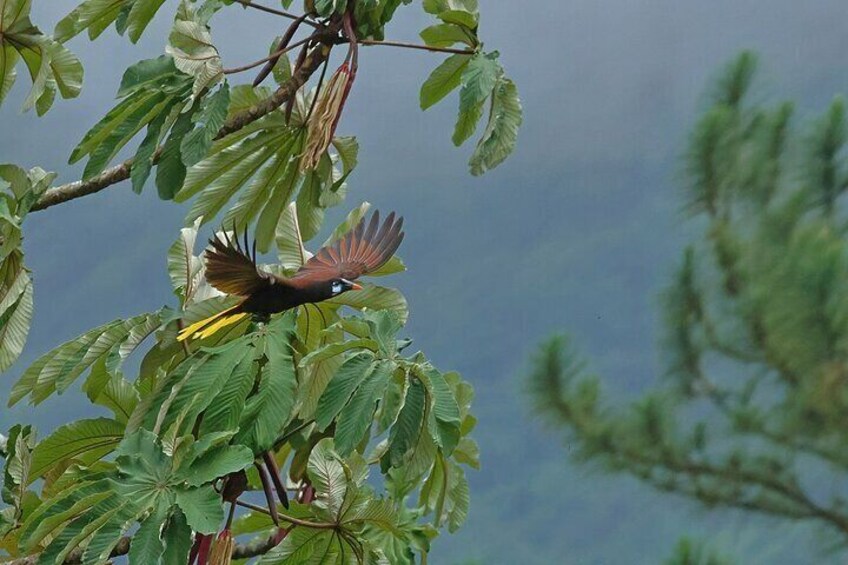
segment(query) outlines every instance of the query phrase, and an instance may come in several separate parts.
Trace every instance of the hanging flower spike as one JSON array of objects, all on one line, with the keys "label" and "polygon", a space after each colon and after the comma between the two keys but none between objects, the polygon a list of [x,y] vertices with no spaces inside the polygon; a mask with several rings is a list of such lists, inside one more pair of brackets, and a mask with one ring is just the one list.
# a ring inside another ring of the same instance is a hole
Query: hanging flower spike
[{"label": "hanging flower spike", "polygon": [[352,75],[349,64],[345,62],[335,72],[324,90],[315,95],[319,97],[307,124],[307,142],[301,160],[300,167],[301,171],[305,172],[316,168],[322,156],[327,150],[331,142],[344,106],[345,101],[352,85]]},{"label": "hanging flower spike", "polygon": [[208,565],[230,565],[232,560],[232,555],[235,542],[229,527],[223,530],[217,537],[213,544],[209,557]]}]

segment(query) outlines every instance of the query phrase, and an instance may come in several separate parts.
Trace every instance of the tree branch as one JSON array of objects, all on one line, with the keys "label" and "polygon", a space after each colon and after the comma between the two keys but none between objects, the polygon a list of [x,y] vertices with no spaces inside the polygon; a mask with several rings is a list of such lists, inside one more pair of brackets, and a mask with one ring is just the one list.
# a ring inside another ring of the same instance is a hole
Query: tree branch
[{"label": "tree branch", "polygon": [[[661,458],[630,450],[619,450],[612,455],[647,469],[661,468],[671,473],[689,477],[695,481],[704,477],[729,485],[735,485],[741,488],[762,488],[761,494],[768,493],[789,505],[782,507],[767,504],[768,500],[758,499],[747,499],[735,492],[732,496],[722,496],[711,491],[709,500],[712,504],[717,502],[729,507],[737,507],[769,514],[781,514],[798,518],[808,517],[820,520],[835,528],[844,534],[848,533],[848,517],[830,509],[822,507],[812,500],[796,483],[782,481],[776,474],[761,473],[742,469],[732,469],[684,458],[665,457]],[[649,482],[657,487],[699,498],[700,487],[696,484],[692,486],[675,482],[669,483],[660,483],[648,476],[643,476],[635,469],[628,467],[625,463],[624,468],[636,477]]]},{"label": "tree branch", "polygon": [[[232,555],[233,559],[244,559],[266,554],[278,544],[274,536],[268,538],[255,540],[244,544],[236,544],[233,550]],[[122,537],[111,553],[110,558],[119,557],[128,554],[130,547],[131,537]],[[7,565],[37,565],[40,555],[36,554],[10,561]],[[64,565],[81,565],[83,553],[79,548],[72,551],[64,561]]]},{"label": "tree branch", "polygon": [[[319,45],[309,53],[300,68],[295,72],[290,80],[276,90],[272,95],[253,106],[237,114],[227,121],[219,131],[215,138],[217,140],[239,130],[276,109],[283,104],[299,90],[320,67],[329,55],[329,46],[338,30],[330,27]],[[87,180],[76,181],[47,190],[32,207],[30,211],[38,211],[88,195],[93,194],[129,178],[133,160],[129,159],[118,165],[110,168]],[[158,161],[159,151],[154,154],[154,162]]]}]

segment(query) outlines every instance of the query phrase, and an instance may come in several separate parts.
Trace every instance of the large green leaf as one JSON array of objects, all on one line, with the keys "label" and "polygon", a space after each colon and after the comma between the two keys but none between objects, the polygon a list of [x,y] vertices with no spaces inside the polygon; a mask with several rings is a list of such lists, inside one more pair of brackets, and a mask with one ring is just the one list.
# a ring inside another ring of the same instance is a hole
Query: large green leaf
[{"label": "large green leaf", "polygon": [[279,146],[264,168],[256,175],[236,203],[227,213],[223,221],[225,226],[235,226],[240,229],[256,219],[255,237],[259,251],[267,252],[274,241],[276,229],[287,205],[294,195],[301,177],[298,167],[298,158],[302,150],[304,138],[302,132],[291,131]]},{"label": "large green leaf", "polygon": [[431,14],[437,15],[447,11],[463,11],[476,16],[479,11],[478,0],[423,0],[423,7],[425,11]]},{"label": "large green leaf", "polygon": [[174,563],[187,563],[192,545],[192,531],[186,520],[185,515],[181,510],[175,509],[164,530],[162,536],[165,542],[165,550],[163,556],[163,562],[167,564]]},{"label": "large green leaf", "polygon": [[523,112],[516,85],[510,79],[502,78],[498,81],[494,91],[488,125],[470,160],[471,174],[480,175],[502,163],[513,151],[516,145],[519,129],[523,120]]},{"label": "large green leaf", "polygon": [[192,4],[186,0],[182,0],[170,35],[166,52],[174,57],[174,63],[179,70],[194,77],[193,94],[196,98],[203,90],[207,89],[223,78],[223,66],[217,49],[214,45],[208,27],[199,17]]},{"label": "large green leaf", "polygon": [[141,342],[161,325],[163,311],[149,314],[145,314],[126,320],[118,320],[92,330],[42,356],[26,370],[11,390],[9,404],[13,405],[29,394],[33,404],[38,404],[55,392],[63,392],[83,373],[102,358],[110,369],[116,368],[122,360],[129,356]]},{"label": "large green leaf", "polygon": [[261,559],[262,564],[329,563],[343,564],[357,562],[371,562],[377,555],[369,555],[369,561],[364,560],[366,549],[370,547],[376,531],[380,531],[408,542],[398,523],[398,514],[391,500],[377,497],[371,488],[365,484],[367,477],[367,466],[361,457],[355,454],[346,460],[338,454],[331,439],[322,439],[313,449],[309,457],[307,468],[310,481],[317,491],[317,499],[305,509],[312,514],[299,518],[323,523],[323,527],[312,528],[307,525],[298,525],[281,543]]},{"label": "large green leaf", "polygon": [[332,439],[323,439],[313,448],[308,461],[308,473],[313,485],[323,496],[317,503],[321,508],[326,510],[332,515],[336,515],[341,508],[348,488],[348,479],[340,457],[335,451]]},{"label": "large green leaf", "polygon": [[184,308],[195,301],[201,301],[220,294],[206,282],[204,275],[205,268],[200,257],[194,255],[194,250],[200,223],[199,217],[193,225],[181,229],[179,236],[169,249],[167,257],[168,272],[175,294],[179,297],[181,304]]},{"label": "large green leaf", "polygon": [[164,500],[160,500],[142,522],[139,528],[133,536],[128,557],[130,563],[145,563],[156,564],[164,551],[164,543],[160,536],[163,523],[169,513],[169,504]]},{"label": "large green leaf", "polygon": [[201,434],[219,431],[237,430],[245,407],[245,401],[256,383],[257,373],[257,362],[253,355],[249,355],[242,358],[238,364],[234,367],[229,377],[203,414],[200,430]]},{"label": "large green leaf", "polygon": [[275,231],[275,238],[278,260],[285,271],[296,271],[311,258],[312,254],[305,249],[297,220],[296,203],[292,202],[282,212]]},{"label": "large green leaf", "polygon": [[453,393],[442,374],[430,365],[417,365],[412,369],[415,375],[427,389],[432,406],[429,425],[434,439],[446,455],[450,455],[458,442],[461,435],[460,429],[461,421],[458,403]]},{"label": "large green leaf", "polygon": [[266,363],[262,370],[261,379],[255,394],[249,397],[243,411],[239,430],[233,441],[249,446],[256,454],[270,449],[291,418],[296,396],[297,378],[289,344],[291,340],[294,327],[294,313],[289,313],[278,318],[264,328],[266,333],[264,341]]},{"label": "large green leaf", "polygon": [[389,437],[389,449],[388,454],[389,462],[392,467],[399,467],[405,463],[421,437],[424,422],[425,406],[427,401],[425,389],[416,379],[408,387],[404,402],[395,424],[391,429]]},{"label": "large green leaf", "polygon": [[182,152],[184,138],[192,131],[195,114],[199,104],[195,102],[189,109],[179,114],[171,129],[169,136],[162,145],[162,150],[156,174],[156,184],[160,198],[164,200],[172,200],[183,184],[186,176],[187,170]]},{"label": "large green leaf", "polygon": [[33,452],[30,482],[34,481],[55,467],[70,459],[75,459],[88,464],[93,463],[112,451],[120,442],[123,436],[125,427],[121,422],[107,418],[97,418],[80,420],[60,427],[40,442]]},{"label": "large green leaf", "polygon": [[224,517],[221,498],[212,488],[208,487],[181,491],[176,494],[176,502],[185,515],[188,524],[193,529],[201,533],[211,534],[215,533]]},{"label": "large green leaf", "polygon": [[425,110],[441,100],[460,85],[464,73],[472,59],[470,55],[453,54],[449,57],[433,71],[421,87],[420,98],[420,107]]},{"label": "large green leaf", "polygon": [[373,370],[374,356],[368,353],[360,353],[346,360],[332,379],[318,402],[315,418],[316,424],[320,430],[326,429],[335,419],[347,403],[354,392],[363,381]]},{"label": "large green leaf", "polygon": [[[27,338],[33,311],[33,293],[32,284],[28,273],[24,267],[4,274],[13,275],[16,270],[17,275],[11,284],[5,284],[4,277],[0,278],[0,372],[4,371],[10,367],[22,352]],[[9,260],[10,264],[15,260]]]},{"label": "large green leaf", "polygon": [[395,368],[394,362],[385,360],[379,362],[361,383],[339,415],[334,436],[335,444],[339,454],[343,457],[349,455],[361,441],[371,427],[377,402],[381,399],[390,377]]},{"label": "large green leaf", "polygon": [[156,13],[164,2],[164,0],[134,0],[127,16],[126,24],[126,30],[131,41],[135,44],[139,39]]},{"label": "large green leaf", "polygon": [[380,344],[369,338],[361,338],[339,342],[330,343],[318,349],[312,351],[302,359],[300,365],[304,367],[327,360],[335,356],[341,355],[349,351],[366,349],[377,353]]},{"label": "large green leaf", "polygon": [[[211,484],[219,478],[241,470],[252,464],[253,454],[243,446],[230,446],[220,441],[196,441],[190,436],[181,437],[176,444],[179,455],[166,453],[163,445],[155,435],[142,429],[125,437],[118,447],[114,466],[105,472],[82,470],[77,480],[37,508],[24,525],[21,538],[23,545],[31,550],[47,538],[51,538],[38,563],[61,563],[72,550],[89,540],[84,562],[106,562],[109,552],[135,519],[142,522],[132,544],[131,561],[155,562],[161,554],[184,554],[188,552],[190,527],[199,533],[214,534],[223,519],[223,501]],[[177,535],[178,539],[161,537],[163,533]]]},{"label": "large green leaf", "polygon": [[110,372],[106,365],[106,358],[103,357],[95,363],[88,378],[84,384],[83,388],[92,403],[105,407],[112,411],[117,421],[126,424],[139,401],[139,390],[127,381],[119,371]]},{"label": "large green leaf", "polygon": [[175,433],[179,436],[180,428],[191,430],[196,419],[214,400],[224,386],[233,370],[246,358],[253,359],[259,349],[254,338],[249,335],[216,348],[212,348],[190,357],[181,363],[178,368],[169,374],[161,389],[156,392],[144,420],[146,429],[167,430],[176,425]]},{"label": "large green leaf", "polygon": [[85,0],[59,22],[56,26],[54,33],[56,40],[64,43],[84,30],[89,29],[89,38],[94,39],[111,24],[115,21],[124,6],[133,0]]},{"label": "large green leaf", "polygon": [[0,373],[9,368],[22,352],[27,338],[33,312],[32,283],[23,261],[21,224],[32,206],[45,191],[56,175],[37,168],[27,171],[14,165],[0,163]]},{"label": "large green leaf", "polygon": [[204,158],[207,154],[212,145],[213,139],[226,120],[230,98],[229,86],[225,81],[216,92],[204,98],[199,110],[194,118],[195,128],[184,137],[181,144],[181,152],[183,163],[187,166],[192,166]]},{"label": "large green leaf", "polygon": [[276,131],[261,132],[253,138],[215,153],[189,170],[182,188],[175,197],[176,202],[185,201],[199,191],[203,191],[193,204],[186,218],[186,223],[191,223],[198,218],[202,218],[202,223],[212,221],[218,213],[237,192],[275,154],[281,141],[286,137],[287,131]]},{"label": "large green leaf", "polygon": [[101,172],[115,157],[121,149],[146,126],[147,134],[137,150],[131,173],[134,191],[140,192],[152,168],[152,158],[161,138],[177,120],[182,103],[191,91],[191,77],[179,71],[171,57],[162,56],[154,59],[140,61],[126,69],[117,96],[123,99],[85,134],[70,156],[71,164],[88,155],[88,158],[83,177],[88,178]]},{"label": "large green leaf", "polygon": [[13,524],[18,522],[22,517],[24,501],[28,486],[31,482],[32,470],[32,453],[35,443],[35,434],[30,426],[15,425],[10,430],[5,445],[3,481],[0,485],[0,500],[10,505],[13,510],[11,518]]},{"label": "large green leaf", "polygon": [[449,47],[457,43],[463,43],[473,48],[477,45],[473,35],[464,30],[462,26],[448,23],[443,23],[430,26],[421,31],[420,36],[427,45],[440,48]]}]

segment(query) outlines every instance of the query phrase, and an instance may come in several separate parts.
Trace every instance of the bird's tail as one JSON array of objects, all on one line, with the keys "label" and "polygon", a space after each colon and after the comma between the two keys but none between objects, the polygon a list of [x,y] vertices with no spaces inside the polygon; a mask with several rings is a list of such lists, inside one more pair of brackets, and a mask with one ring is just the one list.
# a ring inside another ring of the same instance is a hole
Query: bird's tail
[{"label": "bird's tail", "polygon": [[221,329],[239,322],[248,316],[249,314],[238,310],[241,304],[238,304],[230,308],[194,323],[186,327],[180,331],[177,337],[178,342],[193,338],[201,339],[212,335]]}]

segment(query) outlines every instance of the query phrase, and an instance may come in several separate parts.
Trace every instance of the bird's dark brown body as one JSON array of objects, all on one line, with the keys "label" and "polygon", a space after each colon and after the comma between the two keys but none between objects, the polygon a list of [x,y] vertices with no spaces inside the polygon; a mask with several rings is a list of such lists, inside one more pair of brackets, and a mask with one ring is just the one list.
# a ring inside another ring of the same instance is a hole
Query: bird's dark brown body
[{"label": "bird's dark brown body", "polygon": [[347,291],[361,289],[355,280],[380,268],[392,257],[403,239],[402,218],[395,219],[394,211],[380,224],[379,213],[375,212],[367,226],[364,219],[336,243],[322,248],[291,277],[282,277],[258,268],[256,264],[255,246],[252,254],[247,251],[247,240],[243,249],[236,238],[222,240],[215,236],[210,242],[211,248],[206,251],[205,256],[207,281],[218,290],[227,294],[242,297],[242,301],[232,308],[189,326],[180,332],[179,339],[187,339],[194,335],[205,337],[250,315],[264,317],[309,303],[321,302]]},{"label": "bird's dark brown body", "polygon": [[253,314],[268,315],[281,312],[304,304],[320,302],[334,297],[330,283],[320,284],[303,284],[295,287],[292,280],[282,280],[276,276],[274,281],[267,287],[262,289],[247,297],[241,304],[239,310],[245,312]]}]

